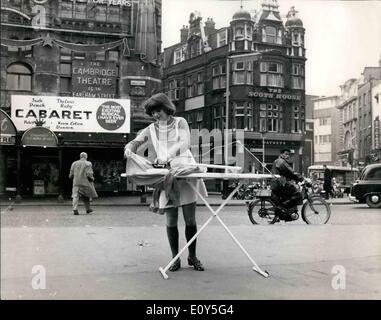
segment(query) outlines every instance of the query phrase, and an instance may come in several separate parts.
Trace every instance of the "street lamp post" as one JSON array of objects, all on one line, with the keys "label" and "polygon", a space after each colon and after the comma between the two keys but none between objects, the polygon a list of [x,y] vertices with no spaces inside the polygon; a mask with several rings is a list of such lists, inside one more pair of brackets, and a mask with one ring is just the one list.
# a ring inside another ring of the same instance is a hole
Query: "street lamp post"
[{"label": "street lamp post", "polygon": [[[262,141],[262,174],[266,173],[265,172],[265,135],[266,131],[265,128],[261,128],[260,133],[261,133]],[[262,187],[265,188],[265,179],[263,179],[262,182]]]},{"label": "street lamp post", "polygon": [[266,130],[261,130],[260,133],[261,133],[262,141],[262,172],[264,175],[265,165],[265,136]]}]

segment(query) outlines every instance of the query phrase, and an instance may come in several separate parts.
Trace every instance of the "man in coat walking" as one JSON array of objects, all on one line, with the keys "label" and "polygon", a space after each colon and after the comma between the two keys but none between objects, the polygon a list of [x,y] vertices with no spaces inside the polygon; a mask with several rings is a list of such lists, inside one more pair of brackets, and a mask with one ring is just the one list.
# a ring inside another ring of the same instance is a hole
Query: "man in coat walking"
[{"label": "man in coat walking", "polygon": [[69,179],[73,178],[73,186],[72,193],[73,205],[73,209],[74,215],[79,215],[78,209],[79,197],[82,197],[86,210],[87,215],[88,214],[94,211],[90,207],[90,201],[94,198],[98,197],[93,183],[94,179],[93,171],[91,162],[87,161],[87,155],[84,151],[80,155],[80,159],[72,163],[69,176]]}]

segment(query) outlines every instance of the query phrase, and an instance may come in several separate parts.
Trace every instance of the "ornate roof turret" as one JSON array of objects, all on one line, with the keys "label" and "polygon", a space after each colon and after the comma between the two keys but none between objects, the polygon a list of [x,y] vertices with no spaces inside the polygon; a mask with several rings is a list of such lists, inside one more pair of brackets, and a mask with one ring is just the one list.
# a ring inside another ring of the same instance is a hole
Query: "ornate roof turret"
[{"label": "ornate roof turret", "polygon": [[238,20],[251,20],[251,16],[249,12],[243,9],[241,5],[240,11],[239,9],[236,13],[235,12],[232,19],[233,21]]},{"label": "ornate roof turret", "polygon": [[303,23],[301,19],[298,16],[298,11],[296,11],[294,6],[292,6],[286,17],[287,17],[287,20],[285,24],[286,27],[303,27]]},{"label": "ornate roof turret", "polygon": [[282,22],[282,20],[278,9],[279,7],[277,0],[264,0],[262,4],[262,13],[259,20],[270,20],[280,22]]}]

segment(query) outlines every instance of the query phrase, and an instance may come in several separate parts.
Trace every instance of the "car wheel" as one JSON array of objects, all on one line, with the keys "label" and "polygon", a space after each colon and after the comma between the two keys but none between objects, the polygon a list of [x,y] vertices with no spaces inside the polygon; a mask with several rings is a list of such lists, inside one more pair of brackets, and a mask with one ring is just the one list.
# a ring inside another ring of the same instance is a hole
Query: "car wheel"
[{"label": "car wheel", "polygon": [[366,197],[366,202],[369,207],[374,208],[381,208],[381,195],[379,194],[371,194]]}]

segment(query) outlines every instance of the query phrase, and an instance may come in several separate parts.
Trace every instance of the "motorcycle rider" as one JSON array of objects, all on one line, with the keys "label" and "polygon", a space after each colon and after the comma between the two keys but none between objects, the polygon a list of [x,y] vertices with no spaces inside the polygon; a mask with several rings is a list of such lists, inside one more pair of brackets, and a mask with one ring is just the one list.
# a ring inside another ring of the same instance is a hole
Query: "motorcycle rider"
[{"label": "motorcycle rider", "polygon": [[[299,182],[305,181],[302,175],[294,171],[292,167],[292,162],[290,162],[290,156],[291,150],[287,148],[283,148],[278,158],[273,162],[271,171],[273,174],[280,175],[280,178],[277,178],[272,181],[271,186],[272,193],[281,200],[281,205],[285,208],[294,208],[303,203],[303,198],[302,194],[299,190],[294,181]],[[293,210],[290,214],[288,210],[284,210],[280,209],[284,213],[288,212],[289,216],[288,219],[294,220],[298,218],[298,214]]]}]

